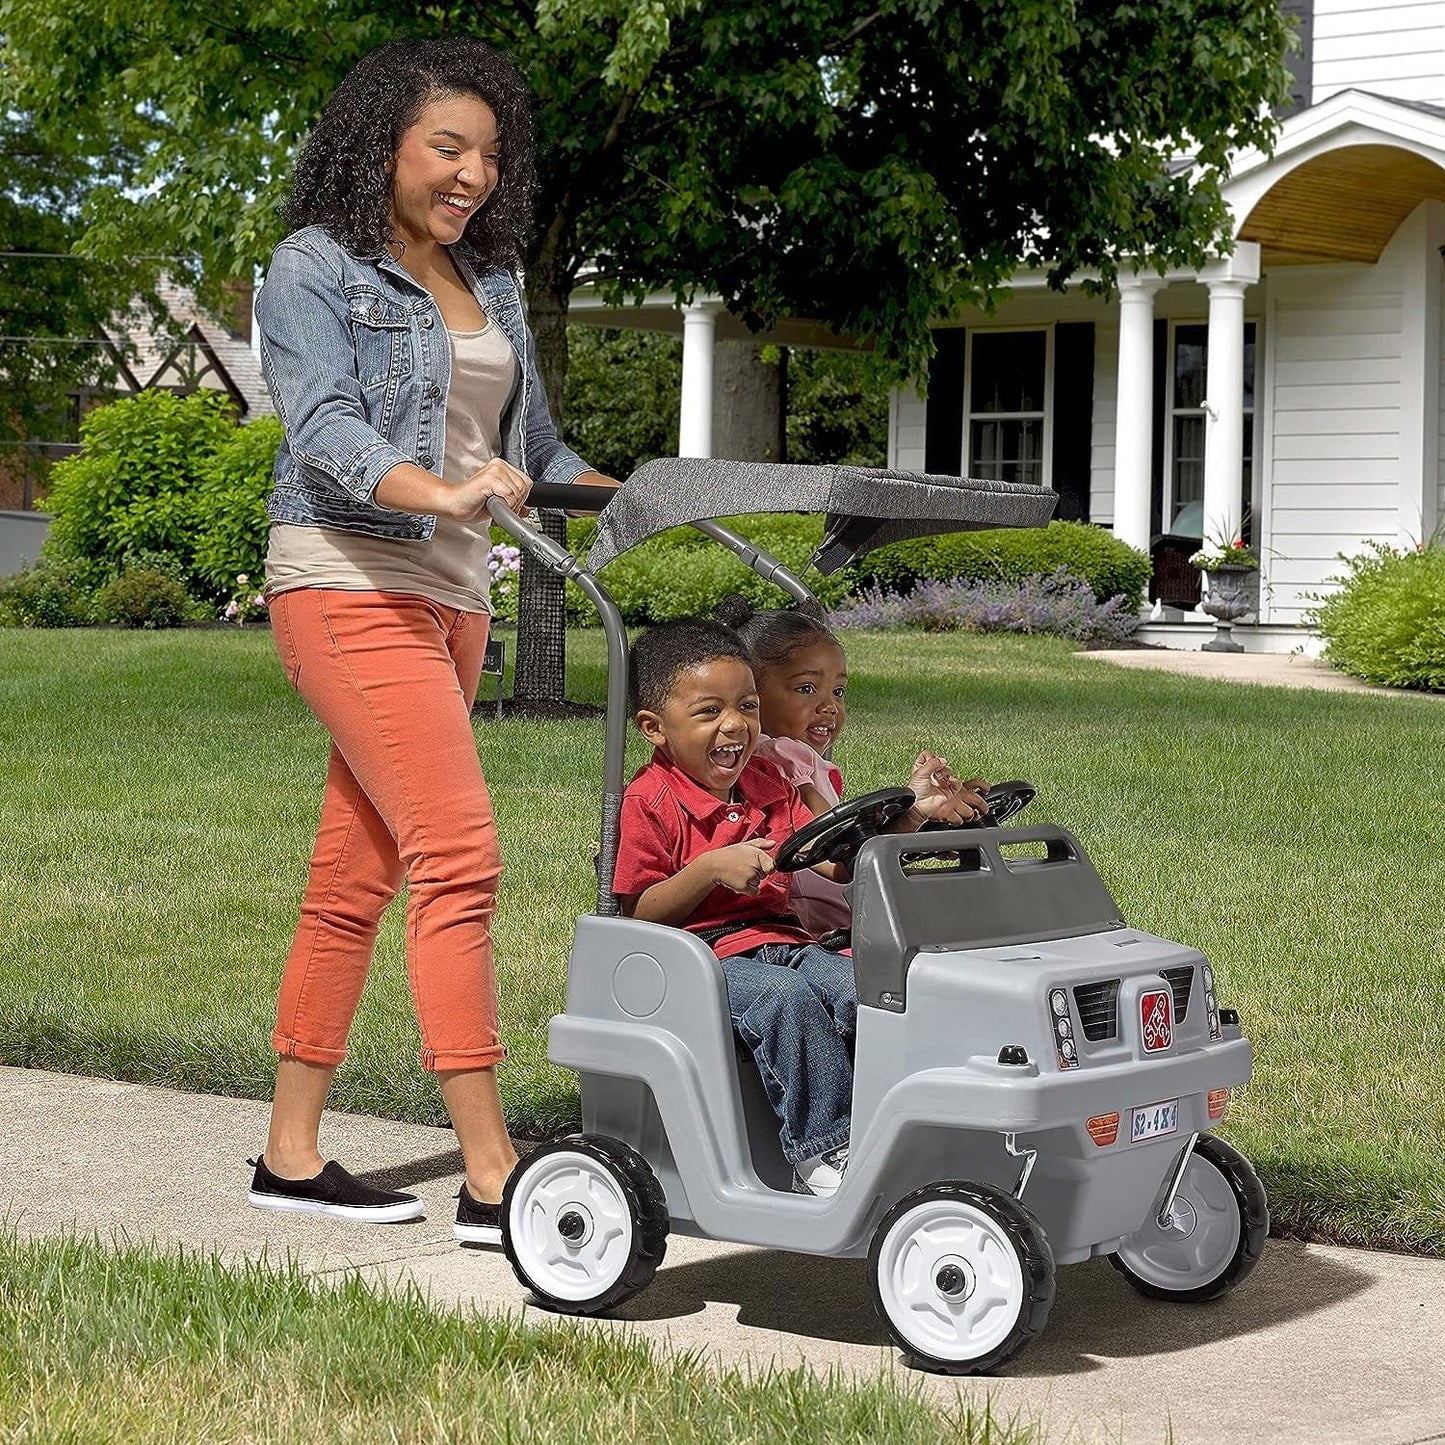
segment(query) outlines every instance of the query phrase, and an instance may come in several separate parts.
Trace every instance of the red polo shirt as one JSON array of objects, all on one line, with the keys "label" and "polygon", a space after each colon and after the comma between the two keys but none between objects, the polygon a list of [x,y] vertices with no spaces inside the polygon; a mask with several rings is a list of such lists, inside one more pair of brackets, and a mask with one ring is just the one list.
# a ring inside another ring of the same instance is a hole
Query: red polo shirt
[{"label": "red polo shirt", "polygon": [[[653,885],[677,875],[688,862],[708,851],[753,839],[772,838],[780,845],[814,817],[797,791],[773,766],[755,757],[743,767],[735,787],[736,803],[719,799],[686,774],[659,748],[628,786],[621,807],[619,851],[614,874],[613,890],[621,897],[637,897]],[[682,926],[693,932],[734,924],[740,927],[713,945],[720,959],[746,953],[768,942],[807,943],[814,940],[801,926],[768,922],[747,928],[748,921],[790,914],[790,874],[771,872],[762,882],[757,895],[737,893],[720,885],[712,889]]]}]

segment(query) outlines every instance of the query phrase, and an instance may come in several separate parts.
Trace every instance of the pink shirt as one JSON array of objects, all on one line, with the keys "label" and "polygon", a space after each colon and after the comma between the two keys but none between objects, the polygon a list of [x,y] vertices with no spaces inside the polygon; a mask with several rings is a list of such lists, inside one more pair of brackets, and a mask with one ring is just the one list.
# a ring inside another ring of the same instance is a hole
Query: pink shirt
[{"label": "pink shirt", "polygon": [[[776,738],[764,735],[760,739],[754,756],[769,761],[795,789],[810,785],[833,807],[841,800],[843,781],[840,770],[803,741],[786,737]],[[851,926],[851,909],[844,886],[824,877],[810,868],[792,874],[791,906],[807,930],[816,937]]]}]

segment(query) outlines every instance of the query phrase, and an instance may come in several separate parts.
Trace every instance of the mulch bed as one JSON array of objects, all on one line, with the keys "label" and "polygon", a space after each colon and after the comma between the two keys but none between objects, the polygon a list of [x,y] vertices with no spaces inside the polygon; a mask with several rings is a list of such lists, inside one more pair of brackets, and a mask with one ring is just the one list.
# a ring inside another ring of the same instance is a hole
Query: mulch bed
[{"label": "mulch bed", "polygon": [[[559,720],[596,719],[605,716],[605,707],[571,701],[506,697],[501,700],[500,716],[502,720],[552,721]],[[492,721],[499,716],[496,699],[481,697],[473,707],[473,716]]]}]

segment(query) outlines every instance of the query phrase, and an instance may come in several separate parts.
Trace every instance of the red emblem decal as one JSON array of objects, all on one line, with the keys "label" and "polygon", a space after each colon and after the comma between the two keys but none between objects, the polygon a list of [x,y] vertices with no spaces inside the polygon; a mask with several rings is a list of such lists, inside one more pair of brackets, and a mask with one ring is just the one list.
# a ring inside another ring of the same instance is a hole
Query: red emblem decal
[{"label": "red emblem decal", "polygon": [[1172,1042],[1172,999],[1169,990],[1157,990],[1144,993],[1140,998],[1141,1032],[1144,1050],[1148,1052],[1156,1052],[1168,1049]]}]

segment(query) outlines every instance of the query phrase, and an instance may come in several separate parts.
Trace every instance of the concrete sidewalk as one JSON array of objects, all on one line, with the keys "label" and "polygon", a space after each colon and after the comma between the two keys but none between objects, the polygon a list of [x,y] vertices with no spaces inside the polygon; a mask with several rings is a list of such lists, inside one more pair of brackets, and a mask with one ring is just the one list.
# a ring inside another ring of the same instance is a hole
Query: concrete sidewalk
[{"label": "concrete sidewalk", "polygon": [[1087,651],[1078,655],[1124,667],[1166,671],[1217,680],[1300,689],[1358,692],[1397,697],[1445,697],[1445,695],[1395,688],[1375,687],[1338,671],[1324,661],[1301,654],[1242,653],[1230,654],[1149,646],[1129,649]]},{"label": "concrete sidewalk", "polygon": [[[1390,1445],[1445,1439],[1445,1376],[1438,1345],[1445,1333],[1445,1262],[1271,1240],[1261,1265],[1237,1292],[1208,1307],[1171,1306],[1138,1298],[1103,1260],[1060,1270],[1056,1304],[1046,1333],[997,1379],[963,1382],[899,1371],[941,1402],[991,1397],[996,1411],[1044,1421],[1048,1442],[1330,1442]],[[428,1203],[429,1217],[416,1225],[366,1226],[256,1211],[247,1206],[247,1156],[261,1147],[268,1110],[263,1104],[34,1071],[0,1067],[0,1210],[22,1234],[47,1235],[71,1229],[239,1256],[292,1254],[318,1276],[354,1270],[376,1278],[414,1280],[437,1301],[550,1318],[531,1306],[499,1251],[462,1250],[450,1238],[461,1162],[448,1131],[345,1115],[327,1115],[323,1149],[381,1186],[414,1188]],[[631,1329],[663,1345],[736,1365],[796,1364],[868,1375],[897,1368],[897,1357],[871,1307],[865,1263],[799,1256],[673,1237],[657,1279],[600,1330]],[[185,1159],[185,1174],[156,1160]]]}]

